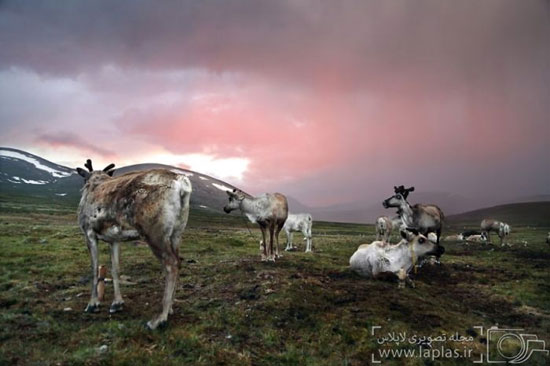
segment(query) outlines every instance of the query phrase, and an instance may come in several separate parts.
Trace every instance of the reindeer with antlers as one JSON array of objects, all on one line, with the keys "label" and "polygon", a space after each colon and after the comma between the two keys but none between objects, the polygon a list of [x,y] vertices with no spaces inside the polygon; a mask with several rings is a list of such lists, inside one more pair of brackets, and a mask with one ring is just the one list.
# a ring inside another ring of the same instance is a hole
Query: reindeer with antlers
[{"label": "reindeer with antlers", "polygon": [[388,208],[393,207],[398,208],[397,212],[402,221],[407,227],[416,229],[421,233],[425,235],[430,232],[435,232],[437,236],[437,243],[439,244],[443,224],[444,216],[443,212],[438,206],[430,204],[416,204],[412,206],[408,203],[407,198],[410,192],[414,191],[414,187],[406,188],[404,186],[394,187],[395,195],[383,201],[384,208]]},{"label": "reindeer with antlers", "polygon": [[119,242],[141,239],[147,242],[155,256],[162,262],[166,275],[166,281],[161,313],[146,324],[151,330],[167,322],[168,313],[172,313],[173,299],[181,261],[178,252],[180,241],[188,220],[190,195],[192,191],[191,183],[187,177],[165,169],[157,169],[146,171],[132,172],[113,178],[114,164],[110,164],[104,170],[94,171],[89,158],[85,165],[87,171],[77,167],[77,171],[85,180],[78,211],[79,226],[84,234],[91,257],[92,277],[93,275],[91,298],[85,310],[93,314],[98,311],[99,303],[97,290],[98,276],[98,240],[103,240],[111,245],[112,272],[114,291],[114,300],[109,308],[110,313],[121,311],[124,303],[120,292],[119,271]]}]

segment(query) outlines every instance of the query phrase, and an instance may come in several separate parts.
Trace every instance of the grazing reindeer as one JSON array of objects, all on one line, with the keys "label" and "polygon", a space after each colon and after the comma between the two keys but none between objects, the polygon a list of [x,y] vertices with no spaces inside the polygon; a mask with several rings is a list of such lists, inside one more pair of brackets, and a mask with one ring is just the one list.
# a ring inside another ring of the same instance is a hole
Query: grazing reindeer
[{"label": "grazing reindeer", "polygon": [[168,314],[171,313],[175,287],[179,272],[180,262],[178,251],[182,235],[187,224],[189,212],[189,202],[192,189],[189,179],[185,176],[163,169],[127,173],[113,178],[114,164],[111,164],[101,171],[94,171],[89,158],[85,165],[88,171],[77,167],[78,172],[85,180],[78,211],[78,219],[80,227],[85,236],[90,253],[93,279],[91,297],[85,311],[93,313],[98,311],[99,303],[97,290],[98,276],[98,240],[102,240],[111,244],[112,275],[115,295],[109,311],[113,313],[122,310],[124,303],[120,292],[119,273],[119,242],[141,239],[147,242],[155,256],[160,260],[166,273],[166,281],[161,313],[146,324],[151,330],[167,321]]},{"label": "grazing reindeer", "polygon": [[416,264],[419,258],[423,256],[432,255],[441,256],[445,249],[437,244],[437,239],[433,233],[430,233],[426,236],[419,234],[415,229],[405,229],[408,231],[400,231],[403,238],[397,245],[391,245],[385,242],[379,241],[374,241],[373,243],[360,245],[350,259],[350,265],[351,269],[363,276],[376,279],[386,273],[391,273],[397,276],[399,280],[399,288],[403,288],[407,282],[414,288],[414,284],[408,275],[411,270]]},{"label": "grazing reindeer", "polygon": [[500,240],[500,245],[503,246],[505,245],[505,239],[510,233],[510,227],[508,224],[492,219],[483,219],[480,226],[482,234],[483,232],[487,238],[487,242],[491,242],[491,238],[490,235],[492,231],[496,232]]},{"label": "grazing reindeer", "polygon": [[435,205],[416,204],[412,207],[401,193],[396,193],[395,195],[383,201],[384,208],[397,207],[400,218],[407,227],[414,228],[424,235],[427,235],[428,232],[435,232],[437,236],[437,242],[439,245],[444,217],[443,213],[439,207]]},{"label": "grazing reindeer", "polygon": [[302,232],[306,241],[306,247],[305,252],[312,252],[312,232],[311,234],[312,226],[312,215],[307,213],[295,214],[291,214],[289,213],[284,225],[283,228],[285,230],[287,238],[287,243],[285,251],[293,250],[293,246],[292,242],[293,232]]},{"label": "grazing reindeer", "polygon": [[[224,207],[224,212],[229,213],[234,210],[239,209],[253,223],[257,223],[262,231],[261,256],[261,261],[275,261],[275,257],[280,257],[278,236],[283,227],[288,216],[288,203],[286,197],[279,193],[270,194],[269,192],[257,197],[253,197],[239,190],[234,189],[233,191],[225,191],[229,197],[229,203]],[[270,236],[269,245],[266,236],[268,229]],[[273,247],[275,238],[275,252]]]}]

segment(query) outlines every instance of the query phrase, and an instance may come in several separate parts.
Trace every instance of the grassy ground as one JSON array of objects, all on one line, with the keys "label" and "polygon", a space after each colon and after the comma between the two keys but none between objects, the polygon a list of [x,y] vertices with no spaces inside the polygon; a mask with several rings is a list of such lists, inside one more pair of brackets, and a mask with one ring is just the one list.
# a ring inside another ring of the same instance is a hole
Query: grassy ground
[{"label": "grassy ground", "polygon": [[[146,246],[127,244],[121,250],[122,273],[133,283],[121,287],[127,305],[124,312],[110,316],[107,309],[113,297],[111,285],[107,284],[105,301],[99,314],[83,314],[90,291],[89,257],[72,208],[25,203],[10,204],[3,201],[0,210],[0,364],[57,365],[141,364],[256,365],[368,365],[381,349],[414,349],[419,347],[408,344],[378,344],[378,335],[392,332],[432,336],[458,334],[474,338],[469,342],[446,341],[436,345],[458,350],[471,349],[471,357],[447,359],[401,358],[387,359],[381,364],[410,365],[469,365],[485,351],[487,340],[473,326],[521,328],[550,342],[550,248],[544,242],[548,227],[515,227],[511,242],[526,240],[528,244],[504,248],[474,244],[447,243],[441,266],[423,266],[415,276],[416,288],[397,289],[397,282],[365,280],[350,272],[347,267],[349,257],[359,245],[373,240],[373,226],[349,224],[314,223],[314,255],[299,251],[287,253],[276,263],[260,263],[258,252],[259,231],[253,226],[251,237],[240,218],[193,213],[181,247],[184,261],[176,294],[177,301],[167,329],[151,332],[143,326],[159,309],[164,280],[159,264]],[[527,364],[547,364],[549,359],[535,353]],[[100,263],[110,264],[107,244],[102,243]],[[458,230],[464,224],[457,222],[445,234]],[[372,326],[381,326],[375,336],[371,336]]]}]

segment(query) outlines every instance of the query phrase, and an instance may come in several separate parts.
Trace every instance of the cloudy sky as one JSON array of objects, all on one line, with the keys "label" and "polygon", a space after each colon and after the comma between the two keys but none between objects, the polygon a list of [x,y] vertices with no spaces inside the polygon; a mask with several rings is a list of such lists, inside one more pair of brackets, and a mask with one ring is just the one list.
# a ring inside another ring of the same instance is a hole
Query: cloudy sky
[{"label": "cloudy sky", "polygon": [[271,1],[54,1],[17,1],[0,1],[0,146],[20,148],[68,166],[80,165],[90,156],[98,165],[114,162],[119,165],[143,162],[157,162],[181,166],[218,177],[253,192],[282,191],[312,206],[360,200],[379,200],[389,195],[394,184],[416,185],[419,190],[454,192],[470,197],[503,197],[550,193],[550,2],[546,0],[505,0]]}]

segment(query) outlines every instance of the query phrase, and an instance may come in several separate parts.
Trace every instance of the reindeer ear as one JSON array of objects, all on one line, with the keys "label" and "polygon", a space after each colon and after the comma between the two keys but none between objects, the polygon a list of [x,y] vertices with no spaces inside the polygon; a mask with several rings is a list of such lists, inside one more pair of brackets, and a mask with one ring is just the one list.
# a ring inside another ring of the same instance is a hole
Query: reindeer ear
[{"label": "reindeer ear", "polygon": [[233,197],[234,195],[234,193],[230,191],[227,190],[226,193],[229,197]]},{"label": "reindeer ear", "polygon": [[112,177],[115,171],[114,169],[110,170],[106,172],[110,177]]},{"label": "reindeer ear", "polygon": [[89,175],[90,176],[89,172],[88,172],[85,170],[79,167],[76,169],[78,174],[83,177],[83,178],[88,179]]}]

